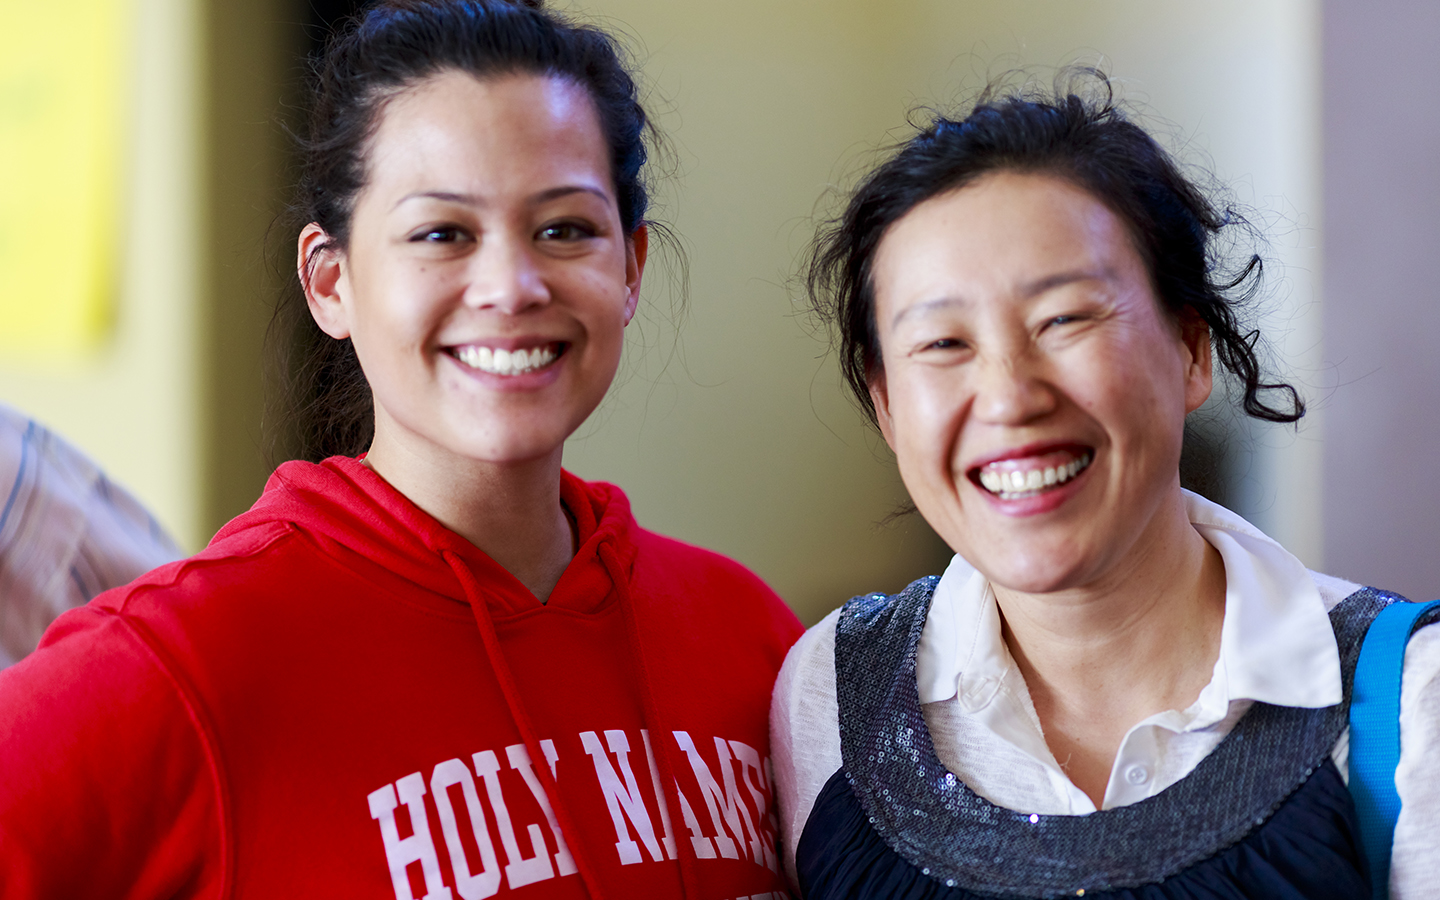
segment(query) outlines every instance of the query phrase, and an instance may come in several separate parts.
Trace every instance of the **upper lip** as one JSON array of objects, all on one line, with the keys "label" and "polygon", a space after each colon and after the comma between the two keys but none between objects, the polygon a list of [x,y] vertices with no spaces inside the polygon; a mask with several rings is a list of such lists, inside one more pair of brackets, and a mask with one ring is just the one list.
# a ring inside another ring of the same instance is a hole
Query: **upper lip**
[{"label": "upper lip", "polygon": [[1063,440],[1050,440],[1033,442],[998,451],[971,461],[965,468],[965,472],[975,474],[988,465],[998,462],[1041,455],[1052,452],[1067,451],[1074,453],[1077,457],[1087,452],[1093,452],[1093,447],[1082,442]]},{"label": "upper lip", "polygon": [[471,340],[448,342],[442,345],[446,348],[456,348],[468,346],[485,347],[495,350],[513,351],[522,349],[529,350],[554,344],[567,344],[568,342],[560,338],[539,336],[521,336],[519,337],[490,337],[476,338]]}]

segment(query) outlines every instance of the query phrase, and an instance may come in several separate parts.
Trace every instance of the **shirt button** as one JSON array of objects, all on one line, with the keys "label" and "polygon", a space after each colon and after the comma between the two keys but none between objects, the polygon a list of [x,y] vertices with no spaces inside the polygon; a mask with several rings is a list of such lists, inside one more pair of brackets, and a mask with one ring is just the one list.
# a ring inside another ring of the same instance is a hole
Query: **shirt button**
[{"label": "shirt button", "polygon": [[1129,784],[1138,786],[1147,783],[1150,777],[1150,771],[1145,765],[1135,764],[1126,768],[1124,775],[1125,779]]}]

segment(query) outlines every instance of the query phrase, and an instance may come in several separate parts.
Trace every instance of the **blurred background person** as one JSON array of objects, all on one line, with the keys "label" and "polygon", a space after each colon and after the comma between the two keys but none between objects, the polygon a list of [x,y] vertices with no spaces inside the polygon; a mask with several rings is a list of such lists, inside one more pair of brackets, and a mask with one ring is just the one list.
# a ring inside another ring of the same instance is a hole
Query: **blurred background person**
[{"label": "blurred background person", "polygon": [[46,627],[62,612],[81,605],[104,590],[124,584],[152,568],[181,557],[181,552],[164,530],[132,495],[109,480],[93,461],[39,423],[10,408],[0,405],[0,538],[0,669],[14,663],[34,649]]}]

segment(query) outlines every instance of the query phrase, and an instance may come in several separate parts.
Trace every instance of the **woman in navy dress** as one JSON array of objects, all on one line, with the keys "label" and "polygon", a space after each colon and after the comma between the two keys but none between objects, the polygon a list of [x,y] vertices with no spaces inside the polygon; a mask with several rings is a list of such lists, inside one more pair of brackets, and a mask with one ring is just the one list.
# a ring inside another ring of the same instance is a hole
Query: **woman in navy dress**
[{"label": "woman in navy dress", "polygon": [[[791,652],[776,688],[771,727],[788,865],[805,897],[1362,898],[1371,891],[1354,805],[1346,788],[1350,686],[1361,638],[1377,611],[1403,598],[1314,572],[1238,515],[1181,488],[1179,466],[1186,418],[1210,397],[1217,368],[1230,376],[1245,414],[1275,423],[1298,421],[1305,406],[1292,386],[1266,378],[1241,315],[1262,271],[1257,257],[1227,267],[1216,241],[1244,221],[1209,202],[1151,137],[1118,110],[1102,75],[1087,94],[987,96],[960,119],[938,117],[865,179],[814,249],[809,281],[817,305],[837,330],[844,374],[892,450],[916,508],[957,554],[942,577],[921,579],[899,594],[858,596],[810,631]],[[1400,714],[1402,757],[1394,779],[1404,806],[1393,838],[1392,897],[1437,896],[1440,780],[1426,775],[1423,761],[1440,740],[1440,628],[1420,628],[1409,646]]]}]

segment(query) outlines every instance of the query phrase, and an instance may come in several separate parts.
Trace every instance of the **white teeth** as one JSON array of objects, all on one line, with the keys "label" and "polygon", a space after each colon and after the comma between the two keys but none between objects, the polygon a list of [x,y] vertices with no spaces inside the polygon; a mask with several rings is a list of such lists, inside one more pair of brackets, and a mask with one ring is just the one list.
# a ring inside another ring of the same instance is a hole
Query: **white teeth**
[{"label": "white teeth", "polygon": [[453,354],[465,365],[492,374],[511,376],[523,374],[545,367],[558,358],[557,345],[552,344],[526,351],[522,349],[513,351],[472,345],[457,347]]},{"label": "white teeth", "polygon": [[1069,481],[1090,464],[1092,455],[1087,453],[1080,457],[1060,466],[1041,469],[998,471],[983,468],[979,475],[979,479],[984,489],[1005,499],[1017,499]]}]

